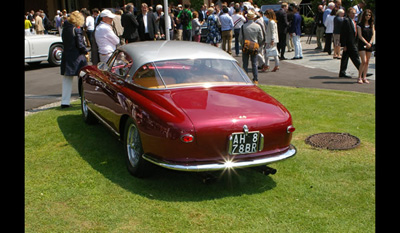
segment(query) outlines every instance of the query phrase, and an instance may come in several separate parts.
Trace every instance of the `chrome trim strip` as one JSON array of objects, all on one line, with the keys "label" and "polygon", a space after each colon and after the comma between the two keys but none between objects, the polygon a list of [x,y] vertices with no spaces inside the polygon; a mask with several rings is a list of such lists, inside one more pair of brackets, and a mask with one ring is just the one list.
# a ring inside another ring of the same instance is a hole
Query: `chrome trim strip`
[{"label": "chrome trim strip", "polygon": [[265,165],[287,159],[294,156],[297,152],[296,148],[291,144],[286,152],[271,157],[260,159],[249,161],[244,161],[238,162],[232,161],[228,161],[225,163],[203,164],[199,165],[180,165],[167,163],[151,157],[147,154],[143,154],[143,158],[148,161],[156,165],[169,169],[181,171],[196,172],[213,171],[229,169],[234,168],[242,168]]},{"label": "chrome trim strip", "polygon": [[25,59],[30,59],[41,58],[45,58],[49,56],[47,55],[37,55],[35,56],[25,57]]},{"label": "chrome trim strip", "polygon": [[115,134],[119,137],[120,137],[120,133],[118,132],[104,120],[96,113],[87,105],[89,111],[94,114],[97,119],[104,125],[109,129]]},{"label": "chrome trim strip", "polygon": [[[153,91],[166,90],[170,90],[186,88],[201,88],[201,87],[205,88],[204,85],[191,85],[175,87],[154,88],[149,88],[138,85],[132,82],[132,80],[131,79],[128,83],[142,89]],[[255,84],[245,83],[247,84],[213,84],[209,86],[207,86],[207,88],[216,87],[223,87],[242,86],[255,86]],[[164,83],[164,80],[163,81]]]},{"label": "chrome trim strip", "polygon": [[264,136],[261,132],[260,134],[259,145],[259,151],[262,151],[264,148]]},{"label": "chrome trim strip", "polygon": [[233,137],[232,133],[229,137],[228,142],[228,150],[227,150],[230,155],[232,151],[233,141]]}]

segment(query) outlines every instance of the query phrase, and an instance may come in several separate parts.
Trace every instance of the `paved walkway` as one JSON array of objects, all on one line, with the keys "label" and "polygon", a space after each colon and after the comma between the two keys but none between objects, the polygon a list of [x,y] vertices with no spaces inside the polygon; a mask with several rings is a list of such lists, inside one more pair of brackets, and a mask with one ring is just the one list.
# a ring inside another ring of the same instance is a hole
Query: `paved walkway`
[{"label": "paved walkway", "polygon": [[[329,55],[318,50],[315,50],[316,44],[315,36],[310,44],[306,44],[307,37],[305,36],[301,38],[303,50],[303,59],[299,60],[290,60],[280,61],[280,70],[277,72],[259,72],[259,84],[289,86],[311,88],[332,89],[339,90],[361,92],[375,94],[375,57],[371,56],[368,73],[374,74],[368,78],[371,84],[358,84],[357,81],[358,71],[349,59],[347,74],[353,77],[351,79],[339,78],[338,76],[340,65],[340,60],[336,59],[333,59],[333,55]],[[290,59],[294,56],[294,52],[286,52],[285,57]],[[235,57],[242,66],[242,58],[240,53],[239,57]],[[270,66],[270,70],[272,70],[275,64],[272,60]],[[249,77],[252,78],[251,69],[249,64]]]},{"label": "paved walkway", "polygon": [[[307,44],[306,42],[308,35],[301,38],[303,50],[303,54],[304,58],[301,60],[288,60],[288,62],[301,65],[310,68],[318,68],[335,73],[339,73],[340,65],[341,61],[337,59],[333,59],[333,52],[331,56],[324,52],[320,52],[323,50],[315,50],[316,46],[316,40],[314,36],[311,44]],[[368,77],[368,80],[375,80],[375,57],[371,56],[368,73],[372,73],[373,75]],[[349,62],[347,70],[347,74],[355,78],[358,76],[358,71],[349,58]],[[294,52],[290,52],[286,58],[293,58],[289,56],[294,56]]]}]

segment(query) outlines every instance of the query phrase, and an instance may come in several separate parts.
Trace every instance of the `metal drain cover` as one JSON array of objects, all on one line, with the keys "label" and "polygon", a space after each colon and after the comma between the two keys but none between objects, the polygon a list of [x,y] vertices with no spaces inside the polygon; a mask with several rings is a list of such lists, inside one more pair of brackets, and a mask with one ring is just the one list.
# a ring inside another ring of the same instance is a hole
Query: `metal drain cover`
[{"label": "metal drain cover", "polygon": [[360,139],[348,133],[342,133],[328,132],[326,133],[321,133],[315,134],[310,136],[305,139],[306,144],[308,144],[314,147],[316,147],[331,150],[344,150],[351,149],[355,148],[361,144]]}]

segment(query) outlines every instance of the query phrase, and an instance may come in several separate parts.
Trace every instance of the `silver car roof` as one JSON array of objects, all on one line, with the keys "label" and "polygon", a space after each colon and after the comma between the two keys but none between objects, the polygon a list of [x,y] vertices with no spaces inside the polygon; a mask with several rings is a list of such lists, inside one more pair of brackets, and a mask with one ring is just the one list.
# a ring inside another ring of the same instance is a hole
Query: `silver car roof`
[{"label": "silver car roof", "polygon": [[120,47],[119,49],[127,53],[132,58],[133,62],[131,70],[135,71],[141,66],[150,62],[163,61],[182,59],[219,59],[236,61],[233,57],[221,49],[207,44],[195,42],[179,41],[147,41],[143,42],[138,42],[130,43],[126,45]]}]

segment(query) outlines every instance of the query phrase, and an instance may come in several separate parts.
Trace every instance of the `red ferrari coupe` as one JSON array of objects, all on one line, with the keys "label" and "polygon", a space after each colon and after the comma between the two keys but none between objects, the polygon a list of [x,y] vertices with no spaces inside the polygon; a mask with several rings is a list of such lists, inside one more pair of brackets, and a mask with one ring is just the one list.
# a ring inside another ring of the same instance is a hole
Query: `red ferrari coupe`
[{"label": "red ferrari coupe", "polygon": [[118,48],[106,63],[101,62],[96,66],[86,66],[80,72],[79,79],[83,120],[88,123],[102,122],[124,142],[127,167],[132,176],[142,177],[150,173],[150,164],[154,164],[170,169],[197,172],[260,166],[290,158],[296,154],[296,148],[290,143],[294,129],[291,116],[287,109],[275,99],[253,84],[234,58],[220,49],[201,43],[173,41],[154,41],[131,43]]}]

